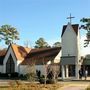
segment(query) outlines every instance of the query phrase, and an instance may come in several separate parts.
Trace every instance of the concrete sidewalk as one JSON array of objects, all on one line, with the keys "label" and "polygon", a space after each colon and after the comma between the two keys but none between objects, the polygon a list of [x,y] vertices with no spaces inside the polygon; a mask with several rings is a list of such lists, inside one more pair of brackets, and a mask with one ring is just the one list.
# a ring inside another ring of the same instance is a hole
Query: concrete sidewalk
[{"label": "concrete sidewalk", "polygon": [[88,87],[86,86],[73,86],[75,85],[71,86],[64,87],[57,89],[58,90],[84,90]]},{"label": "concrete sidewalk", "polygon": [[[88,79],[85,80],[85,77],[82,77],[82,79],[77,79],[74,77],[69,77],[64,79],[63,81],[90,81],[90,76],[86,78]],[[59,81],[62,81],[62,78],[60,76]]]},{"label": "concrete sidewalk", "polygon": [[59,90],[85,90],[90,84],[90,82],[80,82],[76,81],[78,82],[63,82],[61,83],[65,85],[64,86],[60,88],[56,89]]}]

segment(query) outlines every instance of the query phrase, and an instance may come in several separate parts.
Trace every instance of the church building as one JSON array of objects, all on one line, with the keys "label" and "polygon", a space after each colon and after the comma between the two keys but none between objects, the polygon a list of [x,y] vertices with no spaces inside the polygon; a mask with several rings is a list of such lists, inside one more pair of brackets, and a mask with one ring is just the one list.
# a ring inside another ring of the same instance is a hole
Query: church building
[{"label": "church building", "polygon": [[70,76],[68,75],[73,75],[74,74],[77,79],[79,77],[78,72],[80,68],[80,58],[81,60],[80,51],[80,39],[79,30],[79,26],[80,25],[76,24],[71,25],[71,23],[67,23],[69,24],[63,26],[61,37],[62,49],[61,62],[60,63],[62,70],[62,79],[65,79],[63,78]]},{"label": "church building", "polygon": [[[7,50],[5,49],[6,50],[1,50],[0,53],[0,73],[4,73],[11,74],[13,73],[26,74],[30,72],[30,70],[28,70],[30,66],[32,66],[34,63],[35,67],[33,67],[37,70],[40,70],[42,75],[43,73],[44,75],[44,65],[48,64],[48,62],[52,62],[49,64],[56,63],[54,62],[59,63],[55,61],[59,60],[60,62],[60,57],[57,58],[57,56],[61,49],[61,47],[46,48],[36,49],[29,48],[14,44],[10,44]],[[56,59],[58,60],[55,60]]]},{"label": "church building", "polygon": [[28,65],[35,64],[35,68],[36,70],[40,70],[43,75],[45,73],[44,69],[45,70],[43,66],[47,64],[53,64],[57,63],[58,66],[59,64],[61,75],[61,76],[63,80],[69,77],[73,77],[72,76],[76,79],[79,79],[79,70],[82,69],[84,71],[87,67],[88,71],[88,75],[90,75],[90,55],[83,56],[81,55],[80,40],[80,33],[79,24],[71,24],[71,20],[68,24],[63,26],[61,36],[61,47],[44,48],[38,49],[34,49],[21,46],[14,44],[10,44],[7,50],[1,50],[0,53],[0,73],[14,73],[16,72],[20,74],[27,74],[28,72]]}]

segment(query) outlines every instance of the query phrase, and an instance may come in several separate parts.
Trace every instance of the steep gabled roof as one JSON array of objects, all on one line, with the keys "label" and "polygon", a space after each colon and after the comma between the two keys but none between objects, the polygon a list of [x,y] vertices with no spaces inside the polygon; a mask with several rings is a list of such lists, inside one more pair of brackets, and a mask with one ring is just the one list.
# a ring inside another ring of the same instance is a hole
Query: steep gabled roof
[{"label": "steep gabled roof", "polygon": [[54,47],[50,48],[45,48],[33,49],[29,52],[26,58],[27,58],[37,55],[38,53],[40,57],[42,53],[43,54],[47,53],[48,54],[53,52],[54,51],[60,51],[61,47]]},{"label": "steep gabled roof", "polygon": [[27,48],[25,47],[14,44],[10,44],[10,45],[7,50],[1,50],[0,53],[0,65],[3,65],[3,60],[10,47],[11,47],[12,50],[16,58],[16,60],[20,60],[22,63],[20,64],[25,65],[33,63],[32,62],[33,59],[35,61],[36,59],[36,64],[43,64],[43,57],[46,64],[52,57],[54,59],[59,52],[60,52],[61,48],[61,47],[46,48],[36,49]]},{"label": "steep gabled roof", "polygon": [[[51,59],[53,58],[54,59],[60,51],[61,49],[61,47],[56,47],[52,48],[46,48],[36,49],[32,49],[25,59],[22,63],[23,64],[27,64],[28,63],[29,64],[33,62],[34,60],[35,64],[43,64],[43,60],[43,58],[45,62],[44,63],[46,63]],[[33,61],[32,62],[32,60],[33,60]]]},{"label": "steep gabled roof", "polygon": [[11,47],[15,55],[17,60],[24,60],[24,59],[31,50],[31,48],[28,48],[14,44],[11,44]]},{"label": "steep gabled roof", "polygon": [[[78,34],[78,32],[79,24],[74,24],[72,25],[71,25],[76,34],[77,36]],[[62,37],[68,25],[64,25],[62,31],[61,37]]]}]

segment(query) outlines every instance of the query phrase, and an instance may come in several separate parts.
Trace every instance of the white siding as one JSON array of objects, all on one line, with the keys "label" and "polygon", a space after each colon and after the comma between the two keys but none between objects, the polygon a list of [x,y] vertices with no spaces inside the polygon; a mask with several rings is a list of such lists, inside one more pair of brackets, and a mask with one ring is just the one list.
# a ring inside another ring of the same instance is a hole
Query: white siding
[{"label": "white siding", "polygon": [[41,71],[41,75],[45,75],[45,69],[46,71],[45,65],[36,65],[36,70],[40,70]]},{"label": "white siding", "polygon": [[80,46],[81,48],[80,41],[80,32],[78,30],[77,42],[77,49],[78,47],[77,54],[78,57],[76,58],[78,59],[77,63],[80,64],[82,63],[78,61],[81,59],[81,51]]},{"label": "white siding", "polygon": [[62,37],[62,56],[69,56],[67,55],[73,56],[77,56],[77,54],[78,48],[76,47],[78,47],[77,44],[77,36],[75,32],[70,24],[68,24],[66,29]]},{"label": "white siding", "polygon": [[27,66],[28,65],[20,65],[19,68],[19,73],[22,74],[27,74],[28,73]]},{"label": "white siding", "polygon": [[2,74],[3,70],[3,65],[0,65],[0,71]]},{"label": "white siding", "polygon": [[4,63],[3,68],[3,72],[1,73],[6,73],[6,63],[10,55],[11,54],[15,64],[15,72],[18,72],[17,60],[16,60],[15,56],[11,47],[10,47],[4,59],[3,65]]},{"label": "white siding", "polygon": [[81,55],[80,54],[80,34],[78,29],[78,33],[76,36],[76,33],[73,29],[70,23],[69,22],[64,33],[61,40],[62,42],[62,56],[76,56],[76,65],[77,63],[80,64],[79,60],[80,60]]},{"label": "white siding", "polygon": [[[29,70],[27,65],[20,65],[19,68],[19,73],[22,74],[26,74],[30,72],[30,68]],[[42,75],[46,74],[45,73],[45,69],[44,65],[37,65],[33,68],[36,68],[34,69],[36,73],[36,70],[40,70]]]},{"label": "white siding", "polygon": [[54,63],[60,63],[61,51],[60,49],[60,51],[56,57],[55,56]]}]

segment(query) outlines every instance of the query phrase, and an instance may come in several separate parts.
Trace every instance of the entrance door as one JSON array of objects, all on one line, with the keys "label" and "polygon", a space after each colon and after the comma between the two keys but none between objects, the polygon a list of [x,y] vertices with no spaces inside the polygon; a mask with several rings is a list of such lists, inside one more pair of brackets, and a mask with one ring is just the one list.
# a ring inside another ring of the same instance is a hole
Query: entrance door
[{"label": "entrance door", "polygon": [[15,64],[11,55],[10,55],[6,63],[6,73],[14,73],[15,71]]},{"label": "entrance door", "polygon": [[75,76],[75,65],[69,65],[69,76]]}]

